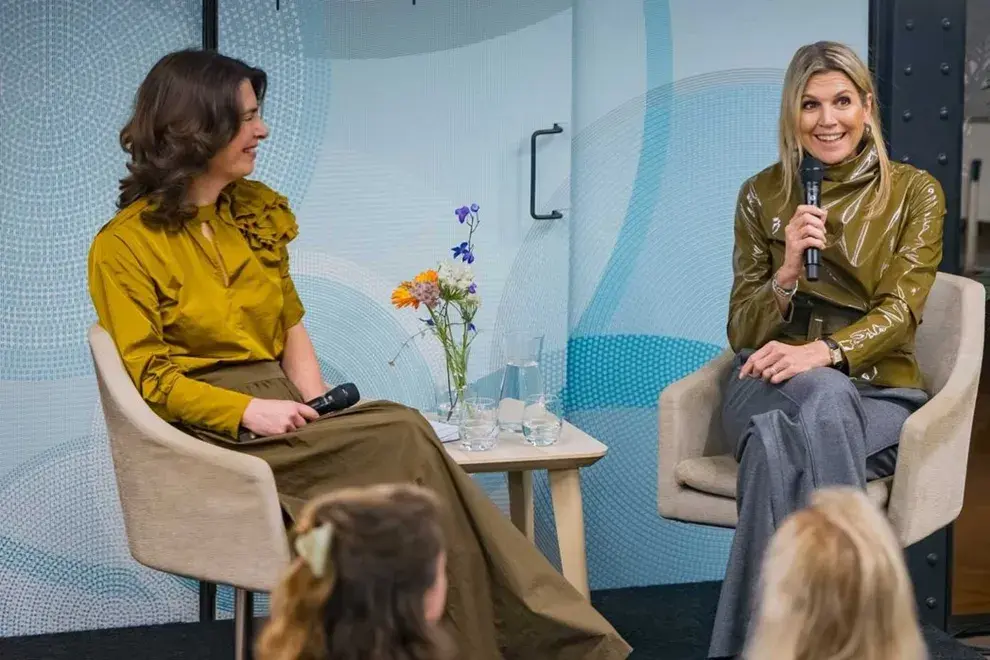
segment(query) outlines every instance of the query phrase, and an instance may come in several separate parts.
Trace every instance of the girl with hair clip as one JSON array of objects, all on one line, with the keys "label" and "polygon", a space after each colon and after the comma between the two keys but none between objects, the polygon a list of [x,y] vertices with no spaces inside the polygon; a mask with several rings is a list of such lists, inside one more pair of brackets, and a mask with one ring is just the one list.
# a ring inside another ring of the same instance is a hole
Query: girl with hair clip
[{"label": "girl with hair clip", "polygon": [[914,595],[900,547],[885,518],[861,490],[844,487],[821,490],[813,496],[810,506],[789,517],[774,535],[763,565],[762,596],[754,631],[744,655],[749,660],[926,660],[927,654],[916,615]]},{"label": "girl with hair clip", "polygon": [[303,510],[292,535],[296,558],[273,595],[270,621],[260,637],[257,650],[259,660],[447,660],[454,657],[451,642],[439,624],[444,611],[446,592],[446,556],[440,518],[442,509],[435,495],[418,486],[385,485],[343,490],[312,500]]}]

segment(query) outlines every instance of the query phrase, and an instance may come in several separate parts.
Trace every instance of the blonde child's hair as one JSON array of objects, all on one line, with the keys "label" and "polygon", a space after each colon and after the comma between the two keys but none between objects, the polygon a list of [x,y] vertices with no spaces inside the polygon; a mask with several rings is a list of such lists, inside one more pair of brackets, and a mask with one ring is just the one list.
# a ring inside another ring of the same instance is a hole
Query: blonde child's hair
[{"label": "blonde child's hair", "polygon": [[917,619],[914,592],[906,570],[902,550],[887,520],[861,490],[849,488],[828,488],[814,494],[808,507],[791,515],[775,533],[763,563],[759,612],[744,656],[749,660],[926,660],[927,654]]}]

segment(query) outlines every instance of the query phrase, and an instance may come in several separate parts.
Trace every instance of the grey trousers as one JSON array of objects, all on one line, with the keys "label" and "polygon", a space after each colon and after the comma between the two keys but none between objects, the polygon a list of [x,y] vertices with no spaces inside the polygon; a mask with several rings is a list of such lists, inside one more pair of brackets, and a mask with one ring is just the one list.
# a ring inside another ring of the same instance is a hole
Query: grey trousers
[{"label": "grey trousers", "polygon": [[819,368],[799,375],[777,386],[756,378],[738,379],[738,372],[752,350],[739,353],[724,387],[722,412],[724,436],[735,444],[735,457],[740,465],[737,486],[738,522],[720,595],[708,658],[734,657],[743,651],[749,624],[756,606],[759,574],[763,554],[776,527],[791,513],[805,505],[810,494],[817,488],[836,485],[852,485],[865,488],[867,481],[893,474],[901,428],[907,417],[929,399],[926,393],[919,389],[874,387],[851,379],[835,369]]}]

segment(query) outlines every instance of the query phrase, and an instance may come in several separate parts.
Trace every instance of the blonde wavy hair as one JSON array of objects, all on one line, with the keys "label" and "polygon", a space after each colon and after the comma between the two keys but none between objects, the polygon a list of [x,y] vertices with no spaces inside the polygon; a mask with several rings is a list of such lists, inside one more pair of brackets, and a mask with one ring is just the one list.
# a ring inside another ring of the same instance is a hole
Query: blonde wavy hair
[{"label": "blonde wavy hair", "polygon": [[814,494],[810,506],[791,515],[775,533],[764,560],[761,582],[761,600],[755,625],[744,655],[749,660],[926,660],[927,653],[919,628],[913,589],[906,570],[901,549],[886,519],[861,490],[849,488],[828,488]]},{"label": "blonde wavy hair", "polygon": [[852,49],[843,44],[829,41],[822,41],[800,47],[792,58],[785,75],[782,93],[779,120],[779,157],[783,172],[781,193],[785,207],[789,202],[797,180],[800,163],[805,154],[800,135],[800,120],[803,96],[810,79],[817,74],[835,72],[844,74],[855,87],[861,102],[865,105],[868,99],[872,99],[872,108],[866,119],[866,139],[870,141],[877,155],[880,173],[879,185],[873,199],[865,210],[871,218],[884,210],[891,196],[891,164],[884,142],[875,86],[869,69]]},{"label": "blonde wavy hair", "polygon": [[290,536],[291,542],[325,524],[333,530],[325,563],[318,576],[303,557],[296,557],[271,597],[271,617],[258,639],[255,651],[259,660],[446,660],[453,657],[451,641],[438,623],[427,622],[424,607],[425,593],[436,584],[440,555],[445,552],[441,521],[441,505],[434,493],[414,485],[380,485],[366,488],[344,489],[311,500],[303,509]]}]

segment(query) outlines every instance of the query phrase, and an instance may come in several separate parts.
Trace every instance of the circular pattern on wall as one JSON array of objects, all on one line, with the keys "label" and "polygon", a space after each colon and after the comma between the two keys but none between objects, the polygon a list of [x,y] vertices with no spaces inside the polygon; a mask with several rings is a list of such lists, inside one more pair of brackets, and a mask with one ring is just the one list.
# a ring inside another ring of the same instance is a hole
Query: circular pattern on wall
[{"label": "circular pattern on wall", "polygon": [[[487,369],[491,380],[499,380],[506,361],[504,339],[507,333],[521,331],[543,336],[541,368],[545,391],[557,392],[563,388],[565,380],[568,316],[568,292],[570,265],[569,216],[552,222],[534,221],[516,253],[499,301],[496,320],[491,332],[493,342]],[[545,203],[548,208],[567,208],[570,193],[569,182],[564,182]],[[498,382],[489,392],[491,396],[499,396]]]},{"label": "circular pattern on wall", "polygon": [[[0,293],[5,312],[0,321],[0,371],[9,380],[51,380],[92,373],[90,359],[84,343],[85,329],[95,319],[86,285],[86,263],[92,235],[115,214],[115,200],[126,157],[118,143],[119,130],[127,120],[137,87],[156,60],[167,52],[200,44],[201,3],[197,0],[166,0],[121,4],[108,11],[97,3],[23,3],[0,0],[0,43],[6,44],[0,55],[0,113],[4,118],[4,130],[0,135],[0,226],[6,257],[0,261]],[[267,0],[221,4],[221,51],[265,68],[271,80],[265,115],[273,130],[255,173],[294,200],[305,194],[323,133],[329,99],[329,61],[303,57],[302,20],[290,2],[278,14]]]},{"label": "circular pattern on wall", "polygon": [[[699,296],[726,296],[731,277],[731,247],[734,204],[741,182],[776,160],[775,135],[782,71],[775,68],[713,72],[664,85],[627,102],[581,131],[575,139],[575,160],[597,163],[604,174],[600,177],[585,177],[575,189],[573,202],[580,233],[575,241],[572,267],[578,280],[586,280],[584,254],[592,255],[591,264],[600,269],[602,248],[598,225],[624,218],[604,269],[597,276],[598,287],[584,310],[572,310],[572,318],[581,315],[577,330],[581,335],[609,332],[655,332],[661,329],[657,324],[678,321],[685,332],[660,332],[690,337],[691,327],[710,326],[712,319],[697,320],[698,311],[722,310],[725,301],[710,297],[701,308]],[[643,145],[635,183],[617,189],[609,174],[609,162]]]},{"label": "circular pattern on wall", "polygon": [[352,261],[334,258],[324,253],[292,249],[291,254],[293,278],[307,311],[304,321],[319,356],[324,379],[332,385],[350,381],[355,383],[364,398],[384,398],[420,408],[434,409],[437,403],[434,393],[440,382],[445,381],[445,363],[439,343],[430,334],[409,340],[424,329],[422,314],[411,309],[393,310],[389,303],[393,285]]},{"label": "circular pattern on wall", "polygon": [[434,394],[436,385],[417,345],[412,343],[396,358],[399,348],[409,336],[386,308],[354,288],[343,283],[302,275],[294,278],[303,300],[319,301],[308,308],[305,321],[318,355],[322,356],[321,365],[324,376],[332,386],[344,382],[355,382],[363,398],[387,399],[422,409],[435,410],[437,402]]},{"label": "circular pattern on wall", "polygon": [[295,203],[306,194],[326,128],[329,111],[331,79],[331,64],[328,58],[313,57],[307,40],[328,38],[325,25],[314,19],[313,12],[319,12],[324,0],[314,3],[283,2],[277,12],[273,0],[241,0],[237,2],[220,2],[220,50],[223,54],[241,59],[266,71],[269,85],[262,114],[271,131],[270,137],[260,146],[256,172],[251,177],[263,180]]},{"label": "circular pattern on wall", "polygon": [[[585,515],[598,523],[588,531],[589,561],[593,588],[720,578],[730,533],[663,520],[656,511],[657,401],[661,389],[697,369],[723,349],[728,286],[731,282],[732,211],[741,181],[774,161],[773,137],[782,71],[776,70],[719,71],[659,87],[615,110],[580,133],[575,140],[576,159],[595,163],[603,175],[582,180],[573,197],[576,231],[572,259],[573,279],[598,282],[587,309],[570,311],[582,320],[569,340],[567,362],[567,403],[570,420],[611,448],[606,458],[584,475]],[[609,163],[642,142],[642,153],[636,178],[653,186],[616,185]],[[624,219],[614,242],[604,255],[600,237],[615,233],[615,215]]]},{"label": "circular pattern on wall", "polygon": [[[733,227],[737,194],[743,182],[776,161],[776,118],[783,72],[777,69],[717,72],[676,83],[669,121],[672,129],[664,158],[665,175],[658,180],[657,203],[644,220],[637,249],[623,254],[628,276],[611,312],[611,331],[638,333],[646,330],[718,344],[725,343],[726,308],[732,280]],[[660,287],[642,286],[651,277]]]},{"label": "circular pattern on wall", "polygon": [[0,498],[0,577],[0,636],[56,632],[71,629],[96,629],[110,624],[118,626],[149,624],[195,617],[195,600],[187,587],[170,575],[142,567],[129,557],[106,434],[98,432],[63,443],[4,475]]},{"label": "circular pattern on wall", "polygon": [[0,0],[0,44],[0,110],[4,130],[0,134],[0,230],[5,256],[0,262],[0,297],[4,302],[4,313],[0,319],[0,371],[9,380],[49,380],[92,372],[85,346],[85,328],[94,318],[86,286],[86,260],[91,237],[111,216],[126,156],[118,145],[118,132],[128,117],[134,93],[149,68],[163,53],[198,43],[200,6],[197,0],[176,0],[108,5],[82,2],[47,3]]}]

